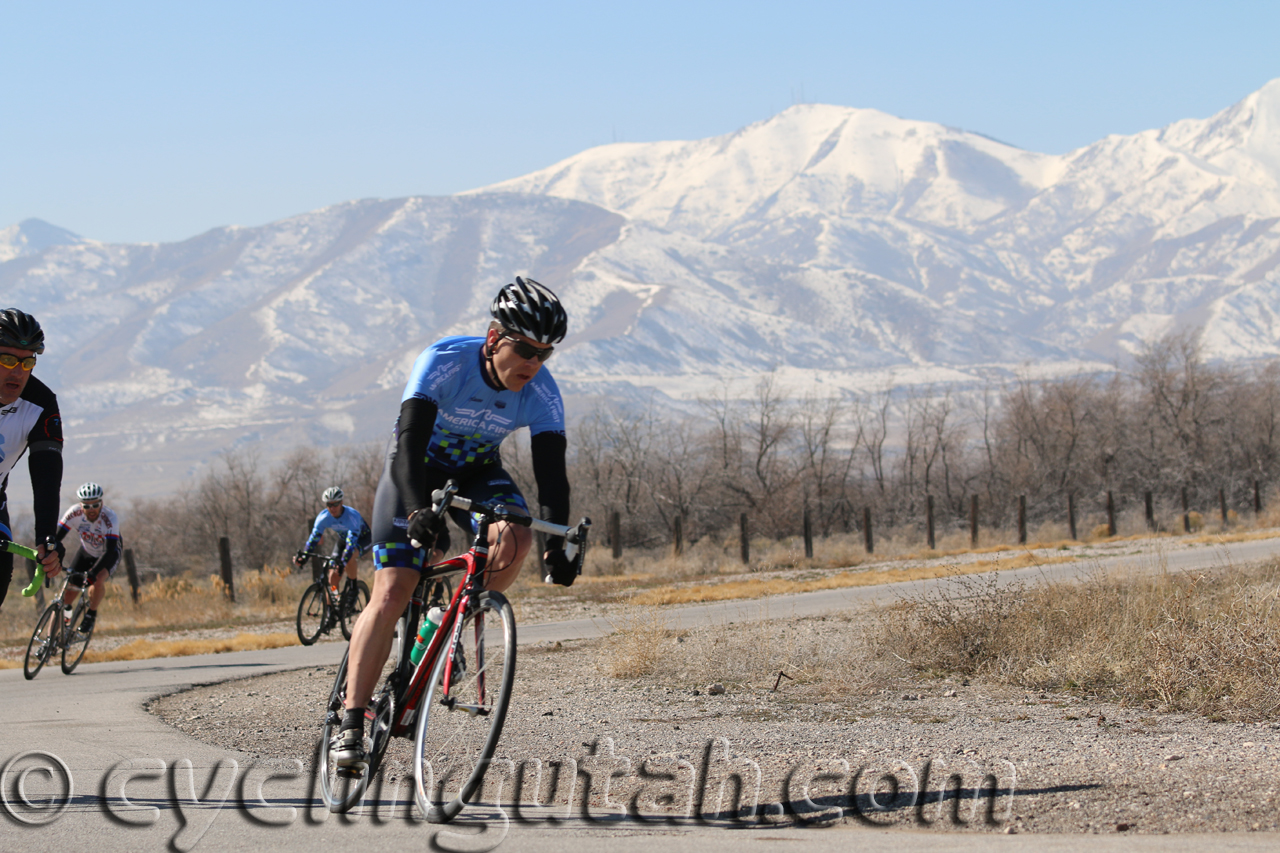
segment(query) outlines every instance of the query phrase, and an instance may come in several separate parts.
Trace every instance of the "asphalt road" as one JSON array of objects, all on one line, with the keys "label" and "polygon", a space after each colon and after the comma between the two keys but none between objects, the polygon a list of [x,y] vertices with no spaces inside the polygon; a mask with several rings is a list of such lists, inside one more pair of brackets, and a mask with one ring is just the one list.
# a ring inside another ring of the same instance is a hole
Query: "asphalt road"
[{"label": "asphalt road", "polygon": [[[328,844],[390,845],[400,849],[563,851],[566,844],[589,850],[655,850],[742,851],[746,849],[825,851],[855,847],[866,851],[943,850],[1165,850],[1275,850],[1280,838],[1261,834],[1196,836],[1057,836],[873,829],[851,821],[805,828],[763,820],[743,830],[690,821],[675,826],[642,824],[623,815],[518,822],[493,808],[473,807],[450,827],[436,827],[404,816],[404,806],[346,820],[311,808],[310,779],[288,765],[257,763],[248,755],[194,741],[146,712],[143,704],[158,694],[286,669],[335,663],[343,651],[342,644],[85,666],[67,678],[52,663],[31,683],[17,670],[0,670],[0,711],[6,721],[0,743],[0,791],[5,816],[0,821],[0,853],[63,844],[80,853],[146,850],[215,851],[264,849],[308,853]],[[887,603],[905,593],[931,588],[936,580],[826,591],[763,600],[694,606],[665,611],[672,626],[677,626],[828,613],[873,602]],[[1239,564],[1280,554],[1280,538],[1232,545],[1170,550],[1162,558],[1169,571],[1188,570],[1229,560]],[[1119,554],[998,574],[1000,582],[1071,577],[1131,562],[1153,570],[1159,561],[1150,555]],[[610,630],[606,621],[591,619],[520,627],[522,644],[598,636]]]}]

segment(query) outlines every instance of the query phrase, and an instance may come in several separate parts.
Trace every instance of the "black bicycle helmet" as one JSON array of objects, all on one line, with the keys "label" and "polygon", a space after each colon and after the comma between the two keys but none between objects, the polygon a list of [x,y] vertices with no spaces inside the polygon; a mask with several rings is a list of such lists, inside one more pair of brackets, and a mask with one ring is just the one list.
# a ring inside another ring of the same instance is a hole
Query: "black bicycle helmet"
[{"label": "black bicycle helmet", "polygon": [[32,316],[14,308],[7,308],[0,312],[0,346],[4,346],[32,351],[38,355],[44,352],[44,336],[41,326]]},{"label": "black bicycle helmet", "polygon": [[517,276],[514,282],[504,286],[492,302],[491,311],[494,318],[505,328],[543,344],[557,344],[564,338],[567,331],[567,315],[558,297],[548,288],[534,280]]}]

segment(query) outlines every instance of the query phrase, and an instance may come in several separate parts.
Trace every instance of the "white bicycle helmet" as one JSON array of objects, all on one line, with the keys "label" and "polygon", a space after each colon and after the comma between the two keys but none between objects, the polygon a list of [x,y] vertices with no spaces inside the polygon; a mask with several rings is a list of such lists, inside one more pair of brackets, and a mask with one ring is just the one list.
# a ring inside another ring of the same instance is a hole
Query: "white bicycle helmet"
[{"label": "white bicycle helmet", "polygon": [[76,494],[79,501],[101,500],[104,493],[102,487],[94,482],[86,482],[78,488]]},{"label": "white bicycle helmet", "polygon": [[322,501],[327,504],[330,503],[344,500],[344,492],[340,487],[334,486],[325,490],[322,496]]}]

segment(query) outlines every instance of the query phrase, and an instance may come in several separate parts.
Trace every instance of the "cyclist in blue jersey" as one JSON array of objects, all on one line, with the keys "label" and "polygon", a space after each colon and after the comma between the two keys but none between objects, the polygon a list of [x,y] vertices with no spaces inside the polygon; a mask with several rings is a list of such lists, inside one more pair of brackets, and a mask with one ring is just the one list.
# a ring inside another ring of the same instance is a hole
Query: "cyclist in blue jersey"
[{"label": "cyclist in blue jersey", "polygon": [[348,607],[357,594],[357,556],[363,556],[371,544],[371,530],[356,510],[344,505],[344,491],[336,485],[325,490],[321,497],[326,506],[316,517],[310,536],[294,560],[295,565],[302,566],[304,559],[300,554],[311,551],[318,545],[324,532],[330,529],[336,530],[342,538],[341,551],[338,564],[332,566],[328,580],[331,586],[336,587],[342,574],[347,578],[342,594],[341,606]]},{"label": "cyclist in blue jersey", "polygon": [[[505,437],[522,426],[530,429],[532,462],[542,517],[559,524],[567,523],[570,511],[564,409],[559,389],[544,364],[567,331],[567,316],[556,294],[534,280],[518,277],[502,288],[491,304],[493,319],[485,337],[447,337],[431,345],[418,358],[404,392],[399,415],[375,499],[373,514],[374,563],[379,582],[353,630],[349,652],[346,709],[333,759],[338,767],[351,774],[362,773],[367,761],[363,732],[364,714],[391,646],[395,623],[404,610],[425,566],[438,560],[448,547],[447,537],[429,524],[431,495],[451,478],[459,484],[459,495],[481,503],[496,500],[527,513],[525,498],[500,462],[499,446]],[[490,527],[490,555],[483,583],[488,590],[504,591],[516,579],[533,540],[529,529],[502,523]],[[553,536],[545,547],[546,582],[571,585],[577,572],[564,552],[564,540]],[[451,516],[465,530],[476,530],[468,514],[456,510]],[[434,547],[432,555],[414,543]]]}]

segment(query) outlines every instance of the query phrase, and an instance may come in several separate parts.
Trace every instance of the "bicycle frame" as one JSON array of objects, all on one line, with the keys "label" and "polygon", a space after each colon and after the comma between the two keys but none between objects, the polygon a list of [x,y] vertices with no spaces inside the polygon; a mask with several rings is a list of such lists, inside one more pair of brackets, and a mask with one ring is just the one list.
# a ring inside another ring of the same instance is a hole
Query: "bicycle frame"
[{"label": "bicycle frame", "polygon": [[[476,591],[476,578],[481,577],[487,565],[489,520],[485,519],[480,522],[475,541],[467,552],[437,564],[425,571],[414,593],[410,610],[414,623],[419,618],[423,604],[422,592],[430,580],[460,571],[464,573],[427,649],[414,670],[400,698],[400,706],[390,732],[391,736],[406,736],[412,731],[418,712],[418,704],[427,685],[428,677],[448,637],[450,655],[457,641],[455,635],[460,628],[459,616],[464,612],[465,603]],[[442,689],[447,696],[453,675],[453,660],[448,660]],[[412,629],[406,625],[406,631],[417,629],[415,624]]]},{"label": "bicycle frame", "polygon": [[[450,506],[466,511],[475,511],[479,517],[476,534],[469,551],[424,570],[411,600],[405,634],[416,629],[423,603],[422,592],[429,580],[460,571],[464,574],[427,649],[397,699],[396,714],[390,730],[390,736],[408,736],[416,721],[420,702],[433,667],[443,649],[448,655],[442,686],[443,697],[448,697],[453,675],[453,652],[460,638],[461,618],[471,597],[483,590],[482,581],[489,555],[489,531],[492,524],[501,522],[535,529],[554,535],[565,536],[574,542],[574,549],[585,548],[585,538],[591,522],[586,518],[576,527],[563,526],[511,512],[505,507],[492,508],[475,505],[469,500],[457,496],[457,487],[451,480],[446,488],[433,494],[433,512],[442,515]],[[483,696],[483,672],[477,674]],[[407,655],[398,665],[404,668]]]}]

